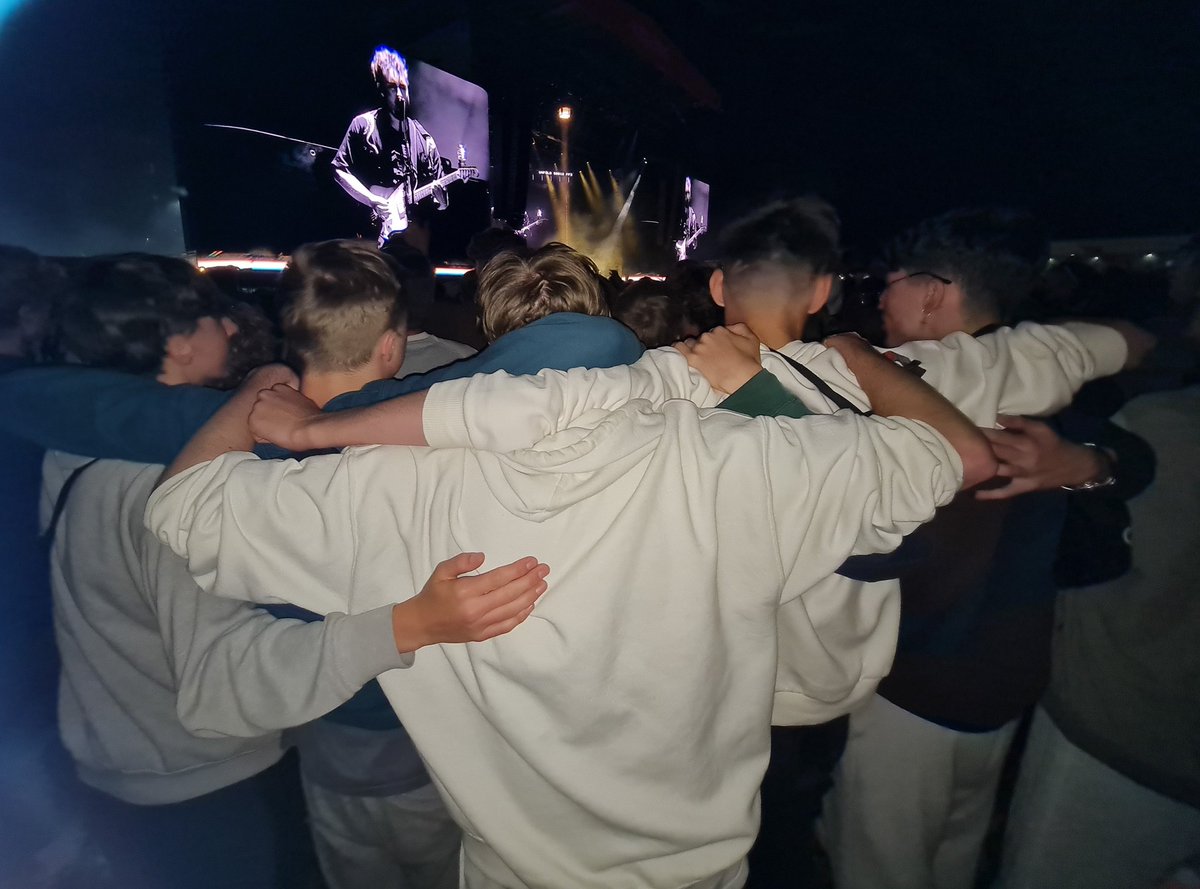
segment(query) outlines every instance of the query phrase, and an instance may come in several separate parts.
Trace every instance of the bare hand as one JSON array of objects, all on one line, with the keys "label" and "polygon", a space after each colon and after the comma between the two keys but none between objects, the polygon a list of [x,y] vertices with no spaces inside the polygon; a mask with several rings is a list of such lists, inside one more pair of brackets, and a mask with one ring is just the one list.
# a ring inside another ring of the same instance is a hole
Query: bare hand
[{"label": "bare hand", "polygon": [[999,462],[996,475],[1010,480],[1001,487],[977,491],[975,497],[981,500],[1006,499],[1033,491],[1056,489],[1065,485],[1077,485],[1095,479],[1107,470],[1103,460],[1093,449],[1064,440],[1047,423],[1023,417],[1001,416],[997,420],[1005,427],[1000,430],[983,429]]},{"label": "bare hand", "polygon": [[530,556],[478,575],[469,575],[484,563],[483,553],[462,553],[439,564],[419,594],[393,610],[393,627],[399,651],[410,651],[427,644],[483,641],[509,632],[529,616],[538,598],[546,591],[549,568]]},{"label": "bare hand", "polygon": [[249,416],[249,428],[256,441],[273,443],[288,450],[302,451],[311,449],[305,434],[307,427],[322,414],[316,404],[287,383],[278,383],[258,392],[257,397]]},{"label": "bare hand", "polygon": [[825,347],[835,350],[849,362],[856,356],[868,354],[875,356],[879,355],[866,339],[855,333],[848,332],[827,337],[822,343]]},{"label": "bare hand", "polygon": [[703,375],[713,388],[728,394],[735,392],[762,370],[760,346],[759,340],[745,324],[735,324],[728,327],[718,327],[696,339],[689,339],[675,344],[674,348],[686,357],[690,367]]}]

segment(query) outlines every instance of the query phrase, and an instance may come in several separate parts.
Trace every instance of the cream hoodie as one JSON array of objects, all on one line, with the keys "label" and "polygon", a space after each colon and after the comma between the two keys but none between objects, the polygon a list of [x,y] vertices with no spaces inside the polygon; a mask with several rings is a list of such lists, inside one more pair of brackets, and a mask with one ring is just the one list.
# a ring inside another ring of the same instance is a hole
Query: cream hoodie
[{"label": "cream hoodie", "polygon": [[[230,454],[177,476],[153,494],[146,513],[149,527],[187,562],[200,587],[226,597],[291,602],[318,612],[368,610],[419,588],[438,561],[466,548],[484,550],[495,565],[532,553],[552,566],[551,586],[528,620],[511,633],[484,643],[423,648],[410,668],[379,679],[463,829],[467,886],[619,889],[623,887],[734,887],[745,880],[744,857],[758,829],[757,793],[768,757],[778,604],[799,601],[850,554],[886,551],[954,495],[961,478],[961,463],[942,437],[918,422],[842,416],[795,421],[708,412],[677,400],[655,413],[637,402],[520,452],[504,455],[457,449],[361,448],[297,463]],[[814,632],[811,644],[837,650],[847,634]],[[825,719],[844,711],[840,703],[823,709]]]},{"label": "cream hoodie", "polygon": [[[431,446],[466,446],[500,452],[526,447],[575,423],[591,424],[606,411],[637,399],[659,408],[670,399],[685,398],[703,407],[718,406],[723,399],[673,348],[650,350],[635,364],[602,369],[548,370],[536,376],[514,377],[502,372],[434,385],[428,392],[424,410],[424,433]],[[917,341],[892,350],[918,364],[924,379],[981,426],[993,426],[998,414],[1050,414],[1067,405],[1083,382],[1119,371],[1126,358],[1125,340],[1111,328],[1079,322],[1056,326],[1027,323],[979,337],[958,333],[939,341]],[[804,592],[804,601],[784,604],[779,615],[780,659],[773,719],[776,724],[814,724],[830,719],[831,706],[847,712],[871,692],[892,665],[899,622],[899,584],[895,581],[864,583],[833,575]],[[792,342],[781,351],[807,367],[857,407],[867,408],[867,400],[838,353],[815,343]],[[830,413],[836,407],[783,359],[764,348],[763,364],[814,413]],[[839,641],[834,645],[820,644],[831,637]]]}]

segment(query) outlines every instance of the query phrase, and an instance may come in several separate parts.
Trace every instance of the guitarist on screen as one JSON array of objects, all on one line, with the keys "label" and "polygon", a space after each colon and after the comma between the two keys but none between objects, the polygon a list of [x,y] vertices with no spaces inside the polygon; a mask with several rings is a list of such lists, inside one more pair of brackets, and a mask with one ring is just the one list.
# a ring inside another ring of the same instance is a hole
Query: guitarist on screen
[{"label": "guitarist on screen", "polygon": [[690,177],[685,177],[684,184],[684,208],[682,226],[682,237],[674,243],[677,261],[685,260],[701,235],[705,234],[707,230],[705,218],[698,217],[692,205],[692,182]]},{"label": "guitarist on screen", "polygon": [[447,202],[444,189],[435,189],[432,198],[410,205],[407,196],[442,176],[442,161],[434,139],[417,120],[410,116],[409,76],[405,60],[392,49],[382,46],[376,49],[371,61],[371,72],[383,102],[379,109],[358,115],[352,121],[332,162],[338,184],[355,200],[370,208],[380,227],[380,247],[391,237],[402,234],[409,243],[427,253],[428,243],[428,220],[433,209],[444,209]]}]

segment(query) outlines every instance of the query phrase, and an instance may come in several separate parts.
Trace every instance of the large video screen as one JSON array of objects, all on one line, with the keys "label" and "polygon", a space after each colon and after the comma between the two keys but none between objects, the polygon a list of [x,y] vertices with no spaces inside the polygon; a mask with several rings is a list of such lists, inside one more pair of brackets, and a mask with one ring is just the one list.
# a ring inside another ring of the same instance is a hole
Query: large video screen
[{"label": "large video screen", "polygon": [[696,253],[708,231],[710,188],[709,184],[691,177],[685,177],[683,185],[683,197],[681,218],[675,243],[675,252],[677,260],[684,260]]},{"label": "large video screen", "polygon": [[[182,90],[177,137],[181,183],[186,194],[182,209],[188,247],[201,254],[216,251],[286,253],[302,242],[338,237],[409,238],[418,227],[435,242],[435,258],[462,254],[468,236],[488,225],[490,210],[486,187],[489,171],[487,94],[481,87],[420,61],[403,59],[374,67],[380,49],[342,58],[323,52],[306,63],[328,69],[323,80],[309,71],[305,76],[322,86],[299,102],[266,104],[242,99],[217,105],[198,100],[198,93]],[[280,81],[259,93],[288,95],[290,67],[258,65],[256,78],[275,77]],[[358,75],[350,79],[338,68],[344,66]]]}]

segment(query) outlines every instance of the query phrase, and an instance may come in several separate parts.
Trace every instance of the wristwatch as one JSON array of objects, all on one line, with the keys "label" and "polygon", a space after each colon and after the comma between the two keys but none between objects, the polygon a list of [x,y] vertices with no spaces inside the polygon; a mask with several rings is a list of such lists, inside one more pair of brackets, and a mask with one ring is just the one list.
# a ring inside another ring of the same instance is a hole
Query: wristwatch
[{"label": "wristwatch", "polygon": [[1064,485],[1060,486],[1062,490],[1074,492],[1094,490],[1115,485],[1116,479],[1114,468],[1114,461],[1108,450],[1093,442],[1084,442],[1080,445],[1093,449],[1100,456],[1104,464],[1108,469],[1106,477],[1074,485]]}]

